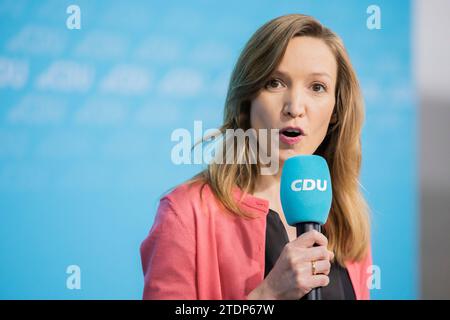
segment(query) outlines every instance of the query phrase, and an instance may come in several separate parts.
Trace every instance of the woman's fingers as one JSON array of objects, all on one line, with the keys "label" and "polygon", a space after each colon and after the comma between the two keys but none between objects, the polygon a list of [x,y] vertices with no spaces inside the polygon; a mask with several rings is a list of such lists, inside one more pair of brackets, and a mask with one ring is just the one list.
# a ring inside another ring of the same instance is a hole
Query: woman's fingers
[{"label": "woman's fingers", "polygon": [[[318,260],[320,261],[315,261],[315,274],[318,275],[320,274],[329,275],[331,267],[331,264],[329,260]],[[313,267],[311,262],[309,270],[310,268],[311,275],[314,275],[313,271],[314,273]]]},{"label": "woman's fingers", "polygon": [[304,251],[305,253],[305,257],[304,255],[305,260],[311,261],[324,260],[331,260],[335,257],[334,256],[333,252],[328,250],[325,246],[318,246],[320,247],[316,247],[308,248],[310,249]]},{"label": "woman's fingers", "polygon": [[328,239],[321,233],[315,230],[311,230],[299,236],[297,239],[293,240],[293,244],[298,247],[307,248],[311,247],[315,244],[319,245],[320,246],[327,246],[328,244]]},{"label": "woman's fingers", "polygon": [[309,278],[308,283],[309,288],[324,287],[328,285],[330,281],[328,276],[320,274],[321,275],[315,275]]},{"label": "woman's fingers", "polygon": [[[299,237],[290,243],[286,244],[281,256],[274,268],[269,274],[266,279],[270,279],[271,286],[275,288],[275,291],[283,291],[284,287],[292,288],[293,282],[301,297],[312,289],[318,287],[323,287],[329,284],[329,275],[331,267],[331,261],[334,257],[334,253],[327,249],[328,241],[324,235],[314,230],[303,234]],[[290,270],[288,280],[288,282],[280,282],[281,274],[286,275],[286,270]],[[314,261],[314,271],[313,265],[312,261]]]}]

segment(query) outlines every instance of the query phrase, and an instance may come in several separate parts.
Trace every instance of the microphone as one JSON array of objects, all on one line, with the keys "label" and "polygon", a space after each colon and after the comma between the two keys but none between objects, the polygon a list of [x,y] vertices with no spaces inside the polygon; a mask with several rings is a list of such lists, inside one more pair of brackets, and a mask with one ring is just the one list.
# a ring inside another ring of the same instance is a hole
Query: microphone
[{"label": "microphone", "polygon": [[[331,179],[329,169],[326,161],[323,157],[315,155],[299,155],[287,159],[284,163],[282,170],[280,185],[280,197],[283,210],[286,220],[288,224],[297,228],[297,236],[314,229],[321,232],[322,226],[326,222],[331,207],[332,197],[332,190]],[[321,287],[312,289],[306,296],[306,300],[321,300]]]}]

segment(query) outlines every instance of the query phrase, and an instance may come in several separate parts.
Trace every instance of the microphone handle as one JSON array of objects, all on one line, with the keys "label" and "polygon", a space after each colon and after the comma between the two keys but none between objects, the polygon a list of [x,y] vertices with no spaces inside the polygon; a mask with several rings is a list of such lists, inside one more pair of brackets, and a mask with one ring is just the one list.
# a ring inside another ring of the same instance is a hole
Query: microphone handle
[{"label": "microphone handle", "polygon": [[[296,224],[297,234],[298,237],[302,234],[312,230],[317,230],[318,232],[322,232],[322,227],[319,223],[313,222],[302,222],[304,223],[300,223]],[[318,288],[313,288],[310,292],[303,297],[302,300],[322,300],[321,289],[321,287],[316,287]],[[314,246],[319,246],[315,244]]]}]

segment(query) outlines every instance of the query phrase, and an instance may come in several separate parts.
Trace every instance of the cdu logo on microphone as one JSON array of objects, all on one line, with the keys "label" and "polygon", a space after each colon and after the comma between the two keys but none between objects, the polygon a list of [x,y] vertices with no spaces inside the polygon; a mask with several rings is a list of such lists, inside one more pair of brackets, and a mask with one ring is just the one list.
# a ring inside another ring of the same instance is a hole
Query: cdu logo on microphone
[{"label": "cdu logo on microphone", "polygon": [[326,221],[331,207],[332,197],[332,185],[330,173],[326,160],[322,157],[317,155],[299,155],[290,158],[285,161],[283,165],[280,186],[280,195],[282,207],[288,224],[292,225],[303,222],[316,222],[323,225]]},{"label": "cdu logo on microphone", "polygon": [[296,179],[298,180],[294,180],[291,184],[291,187],[292,191],[309,191],[316,190],[316,189],[323,192],[327,190],[327,180],[323,180],[319,179],[315,180],[311,179]]}]

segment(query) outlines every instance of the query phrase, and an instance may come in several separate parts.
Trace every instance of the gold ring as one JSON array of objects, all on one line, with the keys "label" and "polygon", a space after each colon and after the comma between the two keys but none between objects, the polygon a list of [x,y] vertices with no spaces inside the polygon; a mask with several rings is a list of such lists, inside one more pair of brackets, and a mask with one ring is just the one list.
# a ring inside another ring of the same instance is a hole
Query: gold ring
[{"label": "gold ring", "polygon": [[312,275],[316,275],[316,263],[315,261],[311,261],[312,271]]}]

